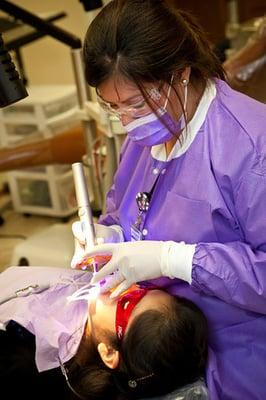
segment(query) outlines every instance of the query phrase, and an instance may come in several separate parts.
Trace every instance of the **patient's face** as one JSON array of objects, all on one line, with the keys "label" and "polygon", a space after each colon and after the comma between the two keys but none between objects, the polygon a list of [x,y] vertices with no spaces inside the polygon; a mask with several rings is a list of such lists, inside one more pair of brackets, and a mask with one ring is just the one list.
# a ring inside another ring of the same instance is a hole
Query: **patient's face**
[{"label": "patient's face", "polygon": [[[110,293],[104,293],[106,294],[101,294],[95,299],[91,301],[89,305],[90,323],[91,327],[87,327],[92,331],[93,330],[94,335],[98,338],[102,331],[108,331],[114,334],[116,333],[115,321],[116,317],[116,312],[118,299],[110,299]],[[164,306],[168,306],[171,298],[169,294],[163,291],[159,290],[148,290],[144,297],[140,300],[134,308],[129,318],[127,328],[128,328],[136,316],[143,312],[147,310],[160,308]]]}]

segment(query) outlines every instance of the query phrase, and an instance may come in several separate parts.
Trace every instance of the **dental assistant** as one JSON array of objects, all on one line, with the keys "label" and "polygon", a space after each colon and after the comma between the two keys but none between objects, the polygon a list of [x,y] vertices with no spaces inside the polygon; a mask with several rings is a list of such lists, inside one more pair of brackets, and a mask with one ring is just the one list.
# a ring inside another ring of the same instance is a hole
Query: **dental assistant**
[{"label": "dental assistant", "polygon": [[[107,198],[107,211],[96,225],[96,235],[105,241],[87,255],[111,254],[112,258],[94,277],[93,282],[106,278],[106,290],[119,284],[112,296],[117,295],[133,283],[163,277],[174,279],[171,284],[183,287],[202,304],[204,312],[211,312],[213,320],[221,319],[221,329],[210,340],[213,352],[207,371],[207,383],[211,391],[211,399],[262,400],[266,395],[265,381],[266,339],[261,333],[266,331],[266,106],[232,89],[225,83],[222,69],[197,23],[187,14],[169,8],[166,1],[115,0],[110,2],[98,15],[89,27],[84,44],[84,59],[88,84],[96,88],[100,105],[119,117],[128,134],[122,149],[120,163]],[[78,222],[73,227],[74,234],[82,245],[82,236]],[[73,258],[73,267],[82,250],[81,246]]]}]

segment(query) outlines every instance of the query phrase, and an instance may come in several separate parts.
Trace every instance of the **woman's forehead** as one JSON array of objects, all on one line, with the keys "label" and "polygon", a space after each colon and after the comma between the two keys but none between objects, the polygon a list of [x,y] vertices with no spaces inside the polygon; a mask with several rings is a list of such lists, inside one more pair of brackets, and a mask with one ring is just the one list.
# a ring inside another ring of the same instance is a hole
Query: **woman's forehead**
[{"label": "woman's forehead", "polygon": [[125,102],[129,100],[134,97],[141,95],[140,91],[135,83],[124,78],[117,79],[111,78],[109,80],[105,81],[98,86],[97,91],[103,100],[110,103]]}]

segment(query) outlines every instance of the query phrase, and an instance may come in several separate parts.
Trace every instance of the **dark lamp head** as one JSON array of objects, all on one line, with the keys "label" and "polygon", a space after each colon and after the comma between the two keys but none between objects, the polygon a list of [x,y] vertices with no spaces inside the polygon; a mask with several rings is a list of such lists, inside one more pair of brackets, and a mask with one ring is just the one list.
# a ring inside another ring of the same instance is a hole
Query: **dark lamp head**
[{"label": "dark lamp head", "polygon": [[18,74],[10,56],[4,45],[1,34],[0,35],[0,108],[4,107],[16,102],[28,96],[26,89]]}]

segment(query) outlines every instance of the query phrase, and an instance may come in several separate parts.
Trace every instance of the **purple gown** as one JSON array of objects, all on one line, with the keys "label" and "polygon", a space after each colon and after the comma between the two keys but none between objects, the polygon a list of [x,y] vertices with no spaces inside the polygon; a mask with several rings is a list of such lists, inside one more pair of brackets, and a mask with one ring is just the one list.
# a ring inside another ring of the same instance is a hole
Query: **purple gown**
[{"label": "purple gown", "polygon": [[[75,355],[84,331],[85,324],[88,317],[88,301],[83,300],[73,301],[69,301],[69,297],[81,287],[89,283],[92,275],[88,272],[63,268],[45,267],[10,267],[0,274],[0,329],[5,329],[6,324],[11,320],[15,321],[35,335],[36,347],[36,353],[35,357],[36,365],[39,371],[45,371],[59,366],[59,357],[62,362],[66,362]],[[25,297],[15,297],[16,290],[24,291],[26,287],[38,285],[45,289],[37,293],[32,293]]]},{"label": "purple gown", "polygon": [[114,183],[107,196],[107,213],[101,217],[100,222],[107,225],[118,224],[122,227],[126,241],[131,240],[130,227],[136,220],[138,212],[135,197],[138,192],[149,192],[159,174],[148,211],[141,225],[146,240],[172,240],[196,244],[196,250],[193,258],[191,286],[178,280],[163,280],[170,285],[169,291],[189,297],[198,304],[208,317],[210,329],[210,354],[207,371],[207,382],[212,400],[266,400],[266,171],[266,106],[232,89],[224,82],[217,80],[213,85],[215,92],[206,109],[201,103],[201,111],[196,117],[198,125],[192,119],[192,138],[187,148],[166,160],[162,158],[160,148],[141,147],[127,138],[124,144],[118,169],[114,179]]}]

